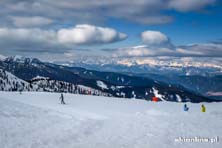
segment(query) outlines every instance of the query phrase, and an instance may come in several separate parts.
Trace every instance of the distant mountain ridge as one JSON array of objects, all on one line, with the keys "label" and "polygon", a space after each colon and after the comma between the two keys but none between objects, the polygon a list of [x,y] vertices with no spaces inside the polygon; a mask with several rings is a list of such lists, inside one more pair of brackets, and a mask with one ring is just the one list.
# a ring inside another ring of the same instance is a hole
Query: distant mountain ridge
[{"label": "distant mountain ridge", "polygon": [[[116,58],[108,60],[102,59],[84,58],[80,61],[62,62],[54,62],[57,63],[67,65],[71,67],[79,67],[77,66],[83,67],[87,69],[99,71],[107,71],[120,73],[134,76],[143,77],[155,80],[164,82],[168,84],[175,85],[179,85],[191,91],[202,94],[204,96],[213,97],[209,94],[220,94],[222,93],[222,60],[219,58],[214,59],[210,58],[202,58],[204,57],[198,58],[171,58],[169,59],[165,57],[159,58],[158,57],[154,58],[148,58],[139,57],[135,58]],[[221,95],[215,96],[213,98],[222,99]]]},{"label": "distant mountain ridge", "polygon": [[190,58],[162,57],[146,57],[118,58],[112,57],[114,58],[105,58],[107,57],[99,58],[87,57],[83,57],[78,59],[76,59],[72,61],[66,61],[62,62],[62,61],[53,62],[60,65],[64,65],[72,67],[82,67],[88,69],[102,71],[122,72],[127,73],[155,73],[159,74],[160,73],[165,74],[184,75],[189,76],[193,75],[208,76],[222,75],[222,59],[220,58],[215,58],[199,57],[201,58],[195,57]]}]

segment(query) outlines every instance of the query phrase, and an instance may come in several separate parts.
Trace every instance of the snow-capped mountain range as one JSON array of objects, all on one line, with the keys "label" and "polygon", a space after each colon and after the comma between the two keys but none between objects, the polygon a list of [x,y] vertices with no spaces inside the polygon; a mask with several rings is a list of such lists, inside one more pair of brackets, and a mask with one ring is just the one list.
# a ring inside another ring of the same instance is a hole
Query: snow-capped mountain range
[{"label": "snow-capped mountain range", "polygon": [[[214,100],[195,92],[189,90],[179,85],[175,84],[170,84],[157,80],[152,79],[147,77],[131,75],[132,74],[124,74],[113,72],[105,72],[90,70],[84,68],[76,67],[70,67],[39,61],[41,60],[36,59],[20,57],[9,57],[0,61],[0,67],[2,74],[7,73],[7,75],[14,75],[20,81],[25,81],[28,88],[21,90],[30,91],[39,91],[60,92],[79,93],[80,91],[84,94],[97,95],[110,96],[126,98],[134,98],[150,100],[154,97],[158,97],[160,100],[169,101],[183,101],[200,102],[205,101],[210,102]],[[10,83],[14,89],[8,89],[12,91],[15,90],[19,90],[15,85]],[[7,81],[4,79],[11,79],[11,77],[5,78],[7,76],[3,76],[2,80]],[[2,82],[1,85],[5,85]]]},{"label": "snow-capped mountain range", "polygon": [[56,61],[55,63],[64,65],[69,66],[74,66],[83,67],[89,69],[97,70],[112,71],[118,72],[135,73],[155,73],[160,74],[158,73],[166,74],[187,75],[187,76],[194,75],[208,76],[211,75],[222,75],[222,60],[221,58],[199,57],[178,57],[180,58],[172,57],[141,57],[119,58],[98,58],[82,57],[84,58],[79,58],[75,59],[72,61],[66,62]]}]

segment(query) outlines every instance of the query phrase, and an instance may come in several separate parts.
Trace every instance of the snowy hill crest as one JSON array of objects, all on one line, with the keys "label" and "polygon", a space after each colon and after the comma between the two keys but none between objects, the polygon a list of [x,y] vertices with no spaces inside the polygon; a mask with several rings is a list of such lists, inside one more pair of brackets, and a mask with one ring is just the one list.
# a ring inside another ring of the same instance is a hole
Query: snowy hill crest
[{"label": "snowy hill crest", "polygon": [[90,95],[105,96],[111,96],[110,94],[102,92],[103,91],[98,90],[88,87],[81,85],[76,85],[66,82],[54,80],[51,80],[50,78],[39,76],[35,77],[29,82],[23,80],[15,76],[9,72],[0,69],[0,91],[36,91],[55,92],[62,92],[67,93],[84,94]]},{"label": "snowy hill crest", "polygon": [[12,74],[8,72],[1,69],[0,70],[0,90],[3,91],[28,91],[33,90],[33,89],[29,83],[21,79],[20,79]]}]

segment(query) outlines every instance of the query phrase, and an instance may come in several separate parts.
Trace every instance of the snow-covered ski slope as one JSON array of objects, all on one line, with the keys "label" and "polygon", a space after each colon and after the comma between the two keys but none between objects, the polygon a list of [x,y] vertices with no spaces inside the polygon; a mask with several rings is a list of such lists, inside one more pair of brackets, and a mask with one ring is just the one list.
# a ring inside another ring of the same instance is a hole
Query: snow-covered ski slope
[{"label": "snow-covered ski slope", "polygon": [[196,137],[205,138],[222,138],[222,103],[205,103],[207,111],[203,114],[200,108],[200,104],[187,103],[189,108],[189,112],[183,112],[183,103],[163,102],[158,103],[141,100],[118,99],[95,96],[89,96],[69,94],[64,94],[66,105],[60,105],[59,100],[60,94],[56,93],[36,92],[23,92],[20,94],[17,92],[0,92],[0,147],[3,148],[175,148],[222,148],[222,141],[220,140],[214,143],[208,142],[176,142],[175,139],[180,137],[185,138],[192,138]]}]

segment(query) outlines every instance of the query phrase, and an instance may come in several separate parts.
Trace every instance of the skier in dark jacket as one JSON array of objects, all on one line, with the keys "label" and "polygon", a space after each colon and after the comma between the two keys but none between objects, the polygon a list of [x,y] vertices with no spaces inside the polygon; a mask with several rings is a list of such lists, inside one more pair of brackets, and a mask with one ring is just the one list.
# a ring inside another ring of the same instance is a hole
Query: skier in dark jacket
[{"label": "skier in dark jacket", "polygon": [[184,104],[184,111],[188,111],[189,109],[187,106],[187,104]]},{"label": "skier in dark jacket", "polygon": [[64,99],[63,93],[62,95],[61,93],[60,100],[61,100],[61,104],[65,104]]}]

